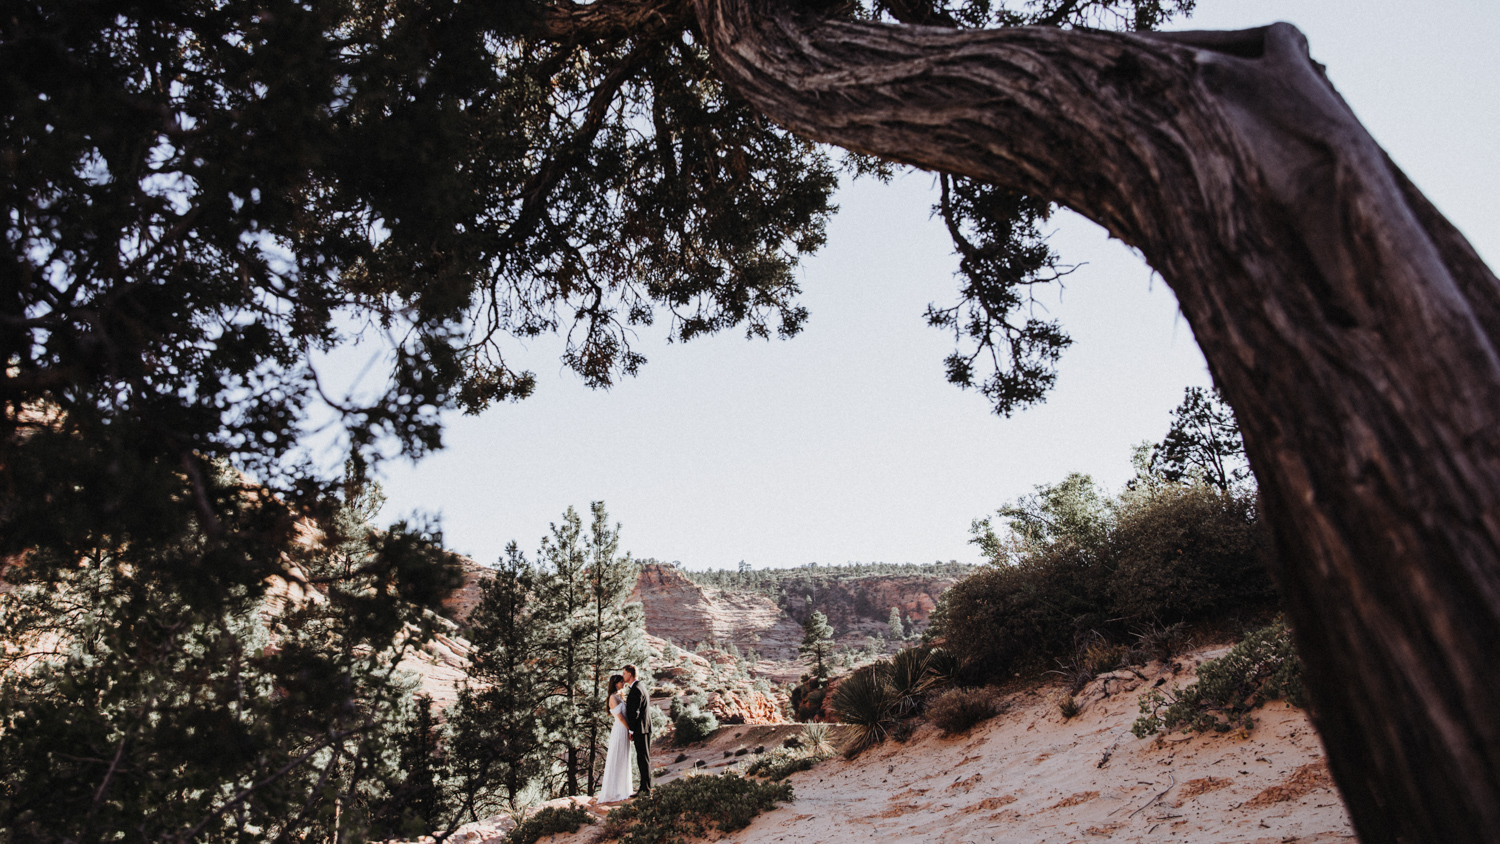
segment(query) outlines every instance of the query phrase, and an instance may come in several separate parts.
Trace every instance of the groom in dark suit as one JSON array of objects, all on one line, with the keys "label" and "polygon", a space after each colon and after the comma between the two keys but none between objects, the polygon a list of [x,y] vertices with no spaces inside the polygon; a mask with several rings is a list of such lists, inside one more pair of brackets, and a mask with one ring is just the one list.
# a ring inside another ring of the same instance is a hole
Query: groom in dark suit
[{"label": "groom in dark suit", "polygon": [[634,744],[639,772],[639,788],[637,794],[649,793],[651,786],[651,765],[649,755],[650,750],[651,718],[649,698],[637,677],[636,666],[627,664],[621,671],[629,689],[626,701],[625,716],[627,728]]}]

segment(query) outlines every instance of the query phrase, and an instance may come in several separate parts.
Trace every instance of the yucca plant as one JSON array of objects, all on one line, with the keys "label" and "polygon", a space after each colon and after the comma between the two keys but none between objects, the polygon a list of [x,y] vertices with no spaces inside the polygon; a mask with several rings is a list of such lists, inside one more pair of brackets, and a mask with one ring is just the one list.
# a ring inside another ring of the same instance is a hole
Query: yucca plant
[{"label": "yucca plant", "polygon": [[927,669],[928,675],[932,680],[935,689],[952,686],[958,679],[963,670],[963,664],[954,652],[944,647],[934,647],[929,649],[927,661]]},{"label": "yucca plant", "polygon": [[834,691],[833,706],[841,721],[847,726],[843,732],[842,750],[845,756],[850,758],[884,740],[893,721],[894,695],[888,679],[888,664],[877,664],[858,669],[841,682]]},{"label": "yucca plant", "polygon": [[811,723],[804,726],[803,743],[806,751],[809,755],[822,756],[831,755],[836,749],[834,745],[834,737],[831,726],[825,723]]},{"label": "yucca plant", "polygon": [[931,650],[923,647],[904,649],[895,655],[887,671],[888,682],[892,692],[894,717],[902,717],[920,709],[923,700],[937,681],[930,673]]}]

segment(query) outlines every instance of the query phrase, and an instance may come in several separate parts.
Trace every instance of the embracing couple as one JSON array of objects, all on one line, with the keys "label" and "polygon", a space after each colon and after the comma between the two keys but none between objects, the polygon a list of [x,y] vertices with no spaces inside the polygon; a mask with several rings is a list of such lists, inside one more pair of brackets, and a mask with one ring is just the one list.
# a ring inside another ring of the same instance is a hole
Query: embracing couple
[{"label": "embracing couple", "polygon": [[613,721],[598,802],[606,804],[619,802],[634,796],[629,763],[631,747],[635,748],[636,762],[639,771],[640,794],[648,793],[651,787],[650,742],[651,718],[649,697],[638,679],[636,666],[625,665],[621,674],[612,675],[609,680],[607,706]]}]

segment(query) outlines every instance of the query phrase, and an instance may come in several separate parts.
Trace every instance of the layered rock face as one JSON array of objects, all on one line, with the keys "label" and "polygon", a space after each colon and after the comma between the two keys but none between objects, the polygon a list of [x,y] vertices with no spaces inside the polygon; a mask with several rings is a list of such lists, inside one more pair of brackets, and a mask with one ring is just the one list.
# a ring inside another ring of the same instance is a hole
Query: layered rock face
[{"label": "layered rock face", "polygon": [[766,658],[774,660],[795,660],[802,633],[800,625],[785,615],[771,599],[759,593],[725,591],[696,584],[672,566],[649,564],[644,567],[630,600],[642,602],[648,631],[681,647],[690,648],[700,642],[732,643],[744,652],[753,649]]},{"label": "layered rock face", "polygon": [[443,613],[449,618],[460,624],[464,623],[481,598],[480,588],[483,582],[494,578],[494,570],[479,564],[470,558],[454,554],[454,560],[461,568],[463,575],[463,584],[442,601]]}]

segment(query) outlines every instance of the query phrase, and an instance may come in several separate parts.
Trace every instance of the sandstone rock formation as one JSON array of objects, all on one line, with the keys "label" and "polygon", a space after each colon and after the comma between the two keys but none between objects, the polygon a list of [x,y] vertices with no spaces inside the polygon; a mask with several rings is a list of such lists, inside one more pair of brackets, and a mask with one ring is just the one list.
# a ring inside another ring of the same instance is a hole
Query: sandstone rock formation
[{"label": "sandstone rock formation", "polygon": [[759,593],[727,591],[695,584],[673,566],[650,564],[644,566],[631,600],[642,602],[648,631],[681,647],[691,648],[700,642],[733,643],[742,651],[753,650],[772,660],[795,660],[802,635],[801,626],[785,615],[771,599]]}]

